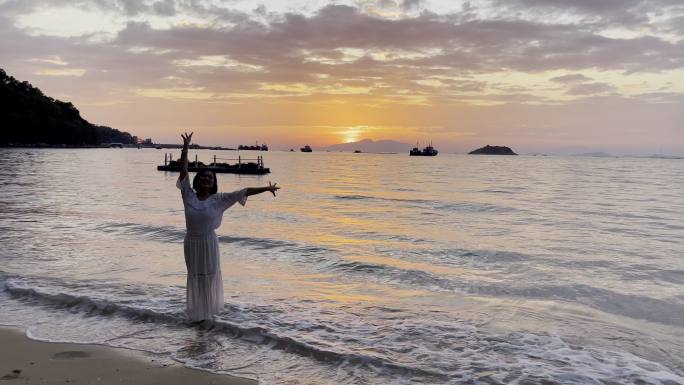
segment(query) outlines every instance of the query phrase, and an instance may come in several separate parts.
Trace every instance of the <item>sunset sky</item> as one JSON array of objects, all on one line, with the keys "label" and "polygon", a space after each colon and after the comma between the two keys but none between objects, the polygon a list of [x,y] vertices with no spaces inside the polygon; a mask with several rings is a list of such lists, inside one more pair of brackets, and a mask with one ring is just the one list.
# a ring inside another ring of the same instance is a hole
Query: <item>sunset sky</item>
[{"label": "sunset sky", "polygon": [[389,139],[410,143],[432,140],[442,152],[462,152],[488,144],[508,145],[521,152],[570,153],[588,151],[641,154],[684,154],[684,0],[526,0],[440,1],[434,0],[324,1],[110,0],[0,0],[0,68],[18,79],[28,81],[48,95],[74,103],[89,122],[110,126],[164,143],[179,142],[182,130],[193,130],[199,144],[233,146],[263,141],[276,150],[309,144],[315,147],[364,139]]}]

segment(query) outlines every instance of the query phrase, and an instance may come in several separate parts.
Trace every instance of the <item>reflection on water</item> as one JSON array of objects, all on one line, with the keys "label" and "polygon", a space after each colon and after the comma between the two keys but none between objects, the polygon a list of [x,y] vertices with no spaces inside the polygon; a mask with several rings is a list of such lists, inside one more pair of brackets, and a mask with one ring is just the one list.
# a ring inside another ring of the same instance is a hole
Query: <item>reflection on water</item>
[{"label": "reflection on water", "polygon": [[[313,383],[603,383],[684,383],[684,265],[681,260],[684,204],[679,186],[684,185],[684,164],[681,160],[549,157],[474,157],[445,154],[427,160],[398,155],[269,152],[265,157],[271,176],[218,175],[220,192],[277,182],[283,187],[276,199],[266,194],[250,197],[246,207],[230,208],[219,230],[227,306],[211,331],[188,327],[183,318],[185,274],[182,252],[184,221],[175,174],[155,171],[163,153],[153,150],[0,149],[1,227],[0,276],[3,286],[0,322],[28,326],[35,338],[98,342],[167,354],[191,366],[259,378],[265,383],[293,383],[304,378]],[[200,160],[214,153],[199,151]]]}]

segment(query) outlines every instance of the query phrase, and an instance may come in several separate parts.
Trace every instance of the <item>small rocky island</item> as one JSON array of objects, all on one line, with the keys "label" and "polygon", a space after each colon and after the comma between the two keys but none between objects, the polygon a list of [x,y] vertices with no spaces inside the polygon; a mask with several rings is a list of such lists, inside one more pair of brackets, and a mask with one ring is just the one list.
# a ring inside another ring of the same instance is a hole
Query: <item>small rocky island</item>
[{"label": "small rocky island", "polygon": [[487,145],[484,147],[480,148],[473,151],[469,152],[469,154],[482,155],[518,155],[510,149],[512,148],[504,146],[493,146]]}]

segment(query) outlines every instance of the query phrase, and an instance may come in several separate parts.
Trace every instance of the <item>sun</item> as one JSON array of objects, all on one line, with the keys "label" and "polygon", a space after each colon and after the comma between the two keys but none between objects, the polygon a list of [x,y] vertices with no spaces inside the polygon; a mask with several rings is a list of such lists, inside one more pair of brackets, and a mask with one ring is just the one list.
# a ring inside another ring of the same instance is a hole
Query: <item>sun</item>
[{"label": "sun", "polygon": [[344,143],[348,143],[355,142],[358,140],[358,132],[346,132],[344,136]]},{"label": "sun", "polygon": [[349,143],[358,141],[360,136],[364,132],[368,130],[368,126],[356,126],[348,127],[342,132],[343,138],[344,143]]}]

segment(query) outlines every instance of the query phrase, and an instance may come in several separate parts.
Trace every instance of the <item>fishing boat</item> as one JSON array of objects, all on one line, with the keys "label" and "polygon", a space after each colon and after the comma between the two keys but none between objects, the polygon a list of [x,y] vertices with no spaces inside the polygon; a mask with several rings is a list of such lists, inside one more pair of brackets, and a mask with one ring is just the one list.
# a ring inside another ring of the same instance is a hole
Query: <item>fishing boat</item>
[{"label": "fishing boat", "polygon": [[303,152],[312,152],[312,148],[308,145],[306,145],[300,149],[302,153]]},{"label": "fishing boat", "polygon": [[238,146],[238,150],[243,150],[262,151],[268,151],[269,149],[267,145],[265,144],[260,145],[257,143],[254,145],[240,145]]},{"label": "fishing boat", "polygon": [[430,144],[421,150],[417,146],[410,150],[410,156],[435,156],[438,154],[438,150],[437,150],[432,146],[432,142]]},{"label": "fishing boat", "polygon": [[[256,175],[262,175],[270,173],[270,168],[264,167],[263,157],[259,156],[255,159],[248,159],[239,157],[234,159],[225,159],[214,156],[212,163],[206,164],[198,160],[196,155],[195,161],[188,163],[188,171],[193,172],[197,172],[205,170],[211,170],[217,173],[226,173]],[[158,171],[180,172],[181,165],[180,160],[173,160],[172,154],[165,154],[164,164],[156,167]],[[238,161],[232,164],[225,162],[218,162],[218,160],[233,161]]]}]

